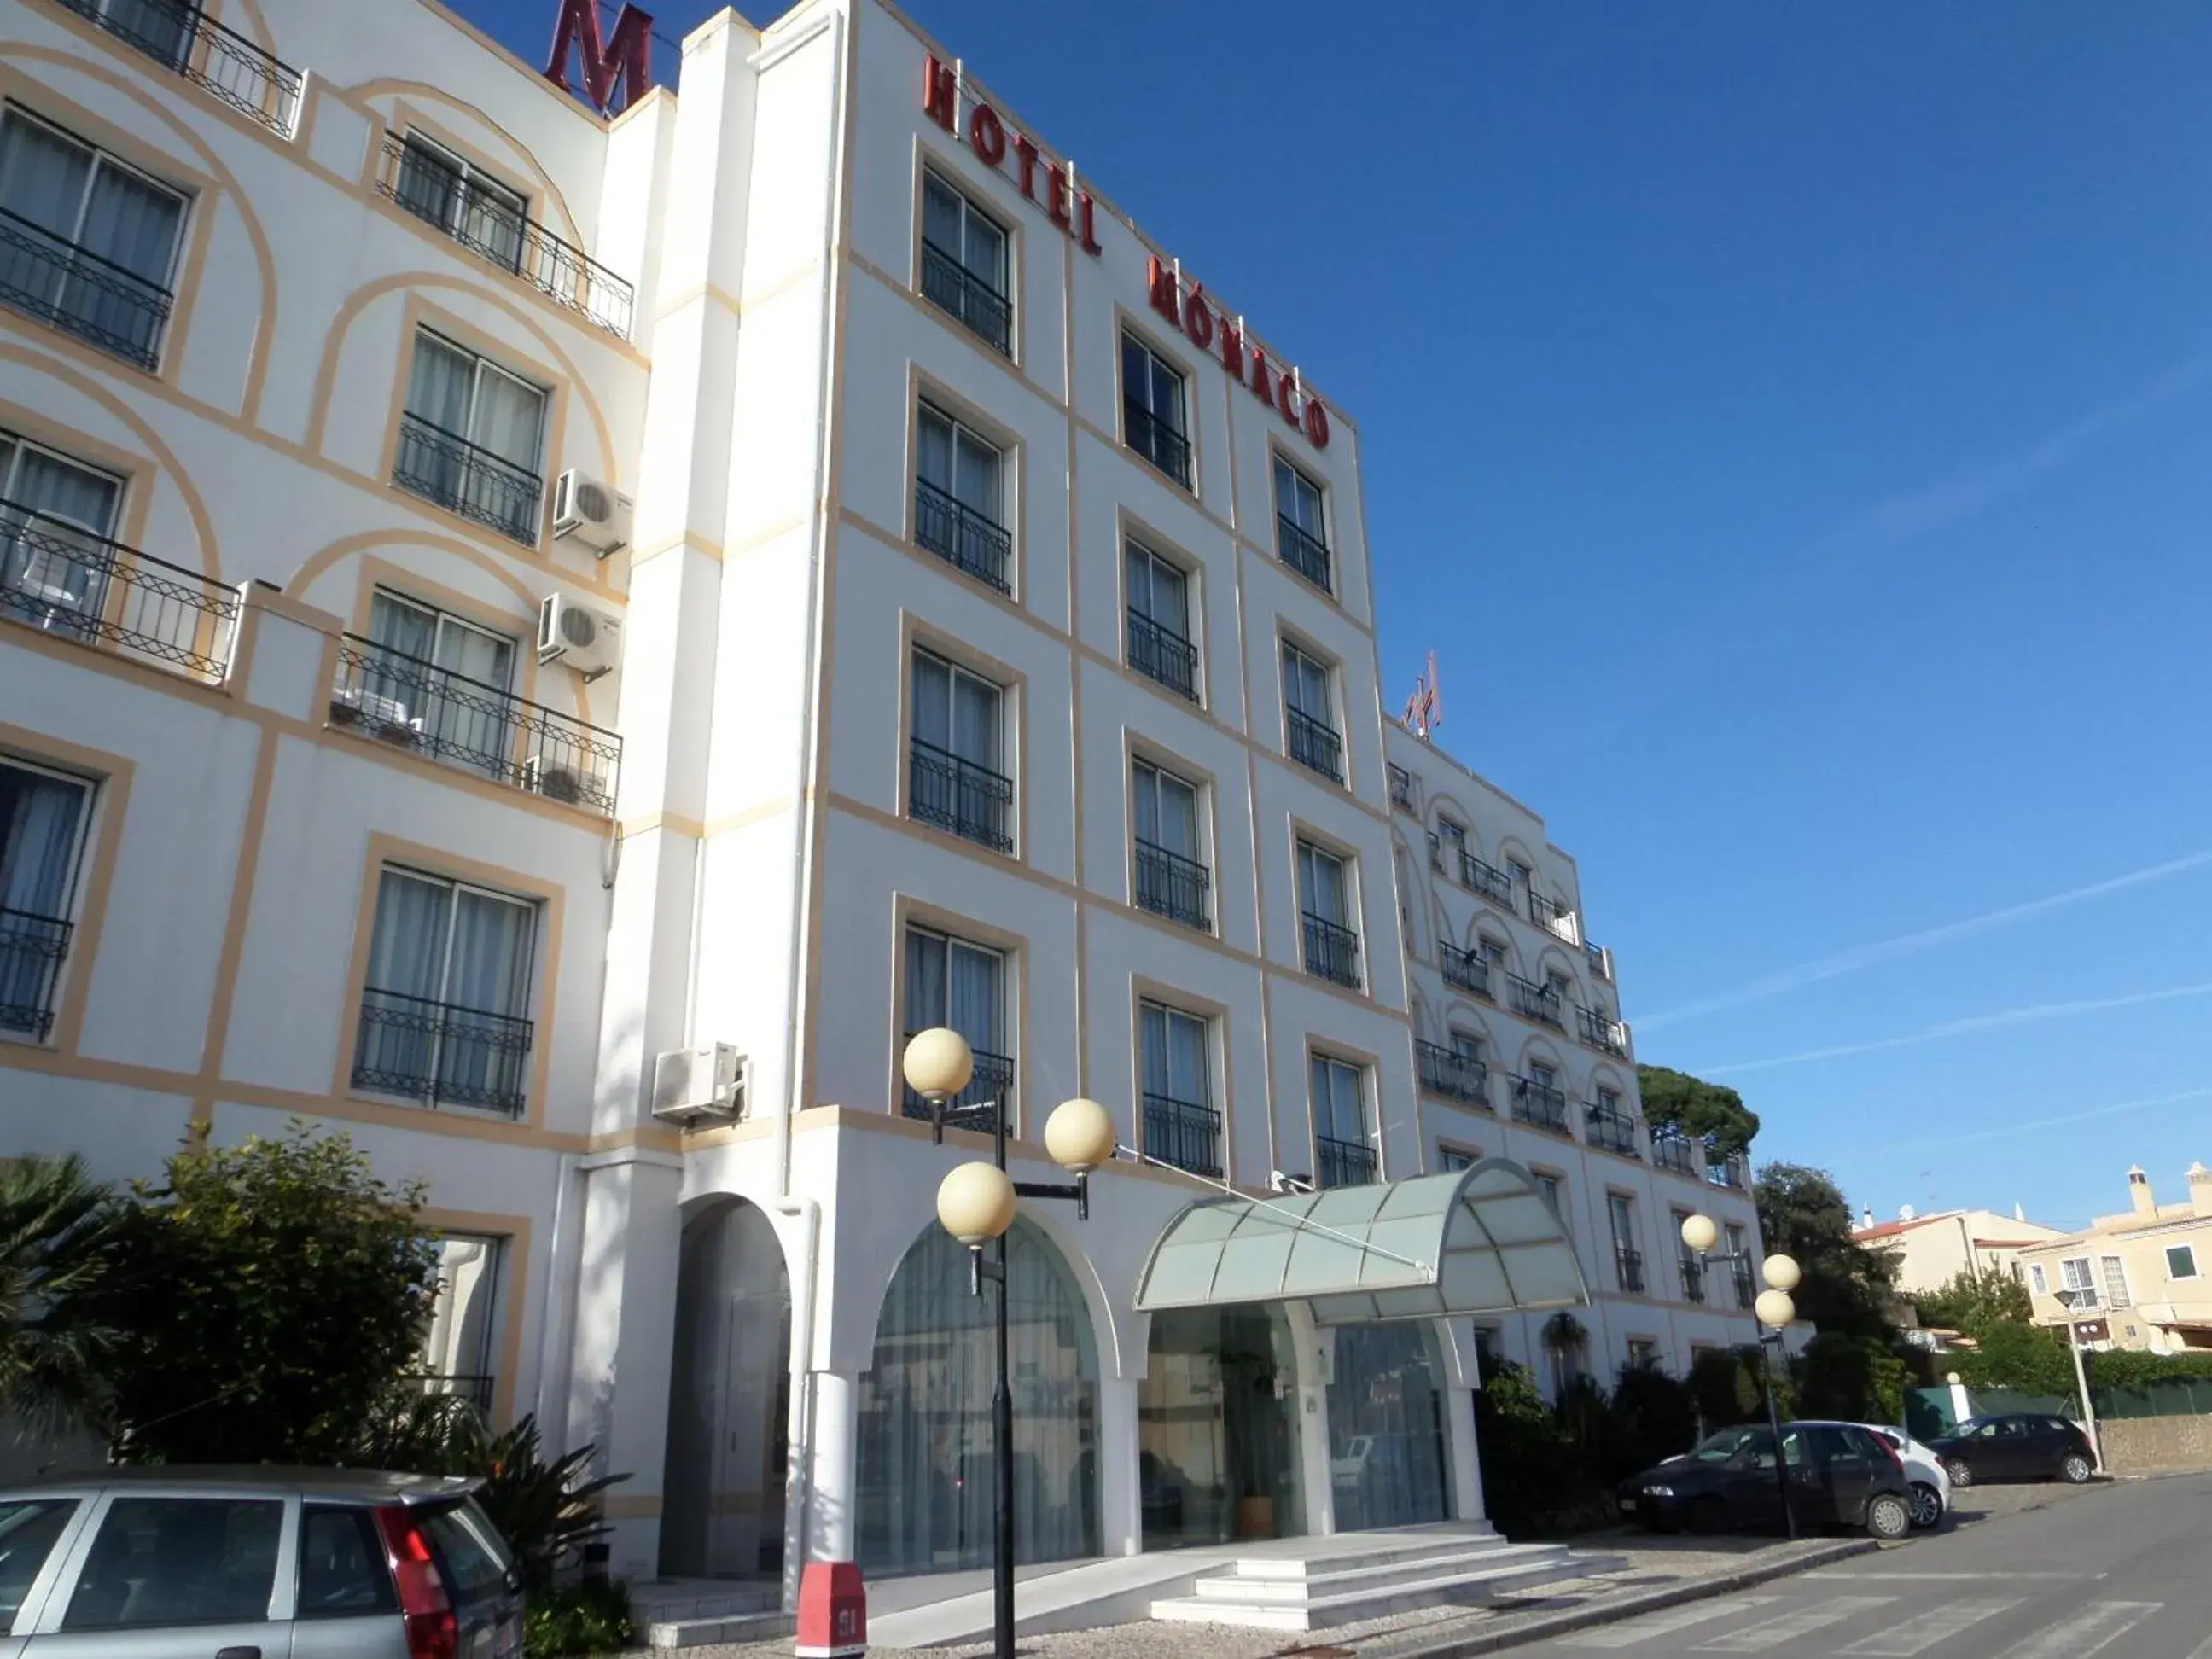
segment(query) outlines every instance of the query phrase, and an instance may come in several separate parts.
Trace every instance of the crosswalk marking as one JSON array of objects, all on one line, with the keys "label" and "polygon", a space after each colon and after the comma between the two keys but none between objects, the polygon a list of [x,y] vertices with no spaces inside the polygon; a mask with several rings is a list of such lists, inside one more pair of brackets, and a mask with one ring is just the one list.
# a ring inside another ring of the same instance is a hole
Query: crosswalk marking
[{"label": "crosswalk marking", "polygon": [[2019,1604],[2020,1598],[1960,1601],[1942,1607],[1895,1627],[1873,1634],[1840,1650],[1841,1655],[1884,1659],[1908,1659],[1985,1620]]},{"label": "crosswalk marking", "polygon": [[1747,1595],[1716,1601],[1695,1602],[1561,1639],[1556,1645],[1570,1648],[1596,1649],[1619,1649],[1632,1646],[1657,1636],[1672,1633],[1729,1614],[1748,1611],[1781,1599],[1773,1595]]},{"label": "crosswalk marking", "polygon": [[1732,1632],[1701,1645],[1697,1651],[1734,1653],[1765,1651],[1827,1626],[1891,1603],[1895,1598],[1888,1596],[1838,1596]]},{"label": "crosswalk marking", "polygon": [[2090,1603],[2001,1656],[2002,1659],[2087,1659],[2161,1608],[2163,1602],[2100,1601]]}]

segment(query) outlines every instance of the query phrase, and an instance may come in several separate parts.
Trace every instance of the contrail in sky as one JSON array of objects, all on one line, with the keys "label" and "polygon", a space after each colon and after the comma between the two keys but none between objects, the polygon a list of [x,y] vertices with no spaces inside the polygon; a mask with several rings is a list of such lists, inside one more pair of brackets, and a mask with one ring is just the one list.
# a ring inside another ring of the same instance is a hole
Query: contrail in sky
[{"label": "contrail in sky", "polygon": [[1696,1068],[1698,1076],[1713,1077],[1779,1068],[1819,1060],[1909,1047],[1999,1028],[2212,994],[2212,981],[2106,998],[2025,1006],[1952,1020],[1916,1033],[1857,1042],[1835,1045],[1774,1058]]},{"label": "contrail in sky", "polygon": [[1638,1019],[1635,1024],[1639,1035],[1683,1020],[1762,1000],[1899,957],[2212,864],[2211,848],[2078,888],[1860,946],[1771,974],[1730,991]]},{"label": "contrail in sky", "polygon": [[1915,1136],[1914,1147],[1951,1146],[2015,1135],[2022,1132],[2069,1125],[2133,1111],[2166,1106],[2212,1097],[2212,1087],[2197,1087],[2163,1096],[2113,1103],[2075,1112],[2022,1121],[2011,1121],[1992,1128],[1933,1138]]}]

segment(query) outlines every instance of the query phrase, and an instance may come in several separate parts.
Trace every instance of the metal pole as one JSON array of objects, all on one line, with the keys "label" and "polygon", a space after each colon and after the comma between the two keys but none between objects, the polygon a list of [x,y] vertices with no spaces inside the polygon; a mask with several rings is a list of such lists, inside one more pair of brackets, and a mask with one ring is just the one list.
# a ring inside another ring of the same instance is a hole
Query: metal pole
[{"label": "metal pole", "polygon": [[[1784,1453],[1782,1432],[1777,1397],[1773,1358],[1768,1348],[1768,1339],[1762,1337],[1760,1341],[1770,1425],[1774,1437],[1774,1452],[1778,1488],[1787,1535],[1793,1541],[1797,1536]],[[1780,1337],[1778,1332],[1772,1340],[1776,1347],[1780,1346]]]},{"label": "metal pole", "polygon": [[2100,1468],[2103,1468],[2100,1435],[2086,1380],[2086,1375],[2074,1310],[2070,1305],[2067,1310],[2070,1354],[2077,1386],[2077,1395],[2083,1414],[2085,1429],[2091,1444],[2093,1454]]},{"label": "metal pole", "polygon": [[[995,1322],[995,1375],[993,1402],[995,1494],[995,1532],[994,1567],[994,1659],[1015,1659],[1014,1538],[1014,1495],[1008,1304],[1011,1288],[1007,1237],[1002,1233],[996,1242],[999,1279]],[[994,1148],[997,1165],[1002,1171],[1007,1167],[1007,1132],[1003,1097],[994,1115]]]}]

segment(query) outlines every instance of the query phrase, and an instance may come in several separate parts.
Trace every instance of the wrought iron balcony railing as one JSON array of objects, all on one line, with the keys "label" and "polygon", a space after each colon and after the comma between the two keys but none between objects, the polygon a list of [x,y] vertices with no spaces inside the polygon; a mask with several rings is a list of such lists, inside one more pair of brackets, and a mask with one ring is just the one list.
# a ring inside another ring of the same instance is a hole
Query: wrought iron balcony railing
[{"label": "wrought iron balcony railing", "polygon": [[1489,962],[1475,952],[1461,950],[1447,943],[1438,942],[1439,969],[1447,983],[1487,998],[1492,995],[1492,969]]},{"label": "wrought iron balcony railing", "polygon": [[1694,1304],[1704,1304],[1707,1298],[1703,1261],[1693,1254],[1683,1253],[1678,1258],[1678,1267],[1683,1298],[1686,1302]]},{"label": "wrought iron balcony railing", "polygon": [[171,291],[4,207],[0,209],[0,302],[149,372],[156,368],[173,303]]},{"label": "wrought iron balcony railing", "polygon": [[1480,896],[1509,910],[1513,908],[1513,889],[1510,876],[1472,854],[1462,851],[1460,862],[1460,878],[1462,884]]},{"label": "wrought iron balcony railing", "polygon": [[1556,987],[1539,985],[1509,973],[1505,976],[1509,996],[1509,1005],[1514,1012],[1529,1019],[1564,1030],[1564,1001]]},{"label": "wrought iron balcony railing", "polygon": [[340,637],[337,674],[328,708],[331,724],[399,749],[465,769],[515,788],[611,817],[623,752],[620,735],[483,682],[349,633]]},{"label": "wrought iron balcony railing", "polygon": [[64,520],[0,500],[0,614],[34,628],[210,684],[222,684],[229,670],[242,608],[240,594],[200,574],[89,532]]},{"label": "wrought iron balcony railing", "polygon": [[1692,1143],[1680,1133],[1655,1126],[1650,1132],[1652,1162],[1656,1167],[1685,1176],[1696,1176],[1698,1170]]},{"label": "wrought iron balcony railing", "polygon": [[1220,1148],[1222,1114],[1207,1105],[1148,1092],[1144,1095],[1144,1152],[1146,1156],[1205,1176],[1218,1179],[1224,1175]]},{"label": "wrought iron balcony railing", "polygon": [[910,816],[1001,853],[1012,854],[1014,843],[1008,826],[1014,792],[1012,780],[997,772],[915,738],[911,743],[908,800]]},{"label": "wrought iron balcony railing", "polygon": [[1413,1043],[1421,1088],[1435,1095],[1488,1110],[1487,1068],[1483,1060],[1445,1046],[1418,1039]]},{"label": "wrought iron balcony railing", "polygon": [[1333,728],[1296,708],[1285,707],[1286,749],[1291,759],[1339,784],[1344,781],[1341,735]]},{"label": "wrought iron balcony railing", "polygon": [[1708,1146],[1706,1152],[1705,1175],[1708,1183],[1717,1188],[1741,1190],[1747,1188],[1747,1175],[1741,1158],[1718,1156]]},{"label": "wrought iron balcony railing", "polygon": [[1578,1003],[1576,1006],[1577,1038],[1583,1043],[1617,1057],[1626,1057],[1627,1052],[1625,1030],[1621,1024],[1600,1012]]},{"label": "wrought iron balcony railing", "polygon": [[400,488],[533,548],[539,540],[544,483],[539,476],[410,412],[403,414],[392,481]]},{"label": "wrought iron balcony railing", "polygon": [[1625,1113],[1593,1104],[1587,1109],[1585,1123],[1588,1145],[1630,1158],[1639,1158],[1634,1120]]},{"label": "wrought iron balcony railing", "polygon": [[1198,652],[1194,643],[1133,608],[1127,612],[1127,658],[1132,667],[1194,703],[1199,701],[1197,684]]},{"label": "wrought iron balcony railing", "polygon": [[922,244],[921,286],[923,295],[950,314],[1002,356],[1011,356],[1011,301],[981,276],[967,269],[957,257],[925,239]]},{"label": "wrought iron balcony railing", "polygon": [[586,254],[529,219],[520,205],[476,186],[468,177],[421,143],[410,143],[404,134],[392,132],[385,138],[377,180],[378,191],[410,216],[430,225],[483,259],[518,276],[549,299],[623,339],[630,338],[635,311],[634,286]]},{"label": "wrought iron balcony railing", "polygon": [[1558,1088],[1521,1077],[1515,1077],[1512,1085],[1510,1115],[1515,1121],[1560,1135],[1572,1137],[1565,1096]]},{"label": "wrought iron balcony railing", "polygon": [[[973,1068],[969,1085],[948,1103],[947,1112],[964,1115],[961,1127],[975,1128],[987,1133],[994,1133],[1000,1116],[1012,1124],[1016,1066],[1012,1057],[971,1046]],[[909,1086],[904,1086],[901,1111],[905,1117],[927,1121],[933,1116],[929,1103]],[[904,1033],[901,1051],[919,1032],[910,1030]]]},{"label": "wrought iron balcony railing", "polygon": [[1316,1136],[1317,1184],[1324,1189],[1370,1184],[1376,1180],[1377,1167],[1376,1153],[1371,1145]]},{"label": "wrought iron balcony railing", "polygon": [[1361,985],[1358,938],[1353,931],[1308,912],[1303,914],[1304,964],[1307,972],[1356,989]]},{"label": "wrought iron balcony railing", "polygon": [[1567,907],[1531,889],[1528,896],[1531,918],[1535,924],[1569,943],[1578,943],[1578,930],[1574,912]]},{"label": "wrought iron balcony railing", "polygon": [[1187,489],[1190,487],[1189,441],[1161,418],[1134,401],[1124,400],[1125,429],[1128,447],[1176,483]]},{"label": "wrought iron balcony railing", "polygon": [[413,1384],[425,1395],[449,1395],[466,1400],[482,1413],[490,1413],[495,1392],[495,1377],[488,1374],[417,1373],[403,1376],[400,1381]]},{"label": "wrought iron balcony railing", "polygon": [[1624,1245],[1615,1244],[1615,1255],[1619,1288],[1626,1294],[1640,1296],[1645,1293],[1645,1286],[1643,1257],[1640,1252]]},{"label": "wrought iron balcony railing", "polygon": [[533,1028],[529,1019],[368,988],[363,992],[352,1076],[354,1087],[411,1098],[433,1107],[459,1104],[520,1115],[526,1103]]},{"label": "wrought iron balcony railing", "polygon": [[73,925],[66,919],[12,908],[0,908],[0,1030],[43,1041],[52,1030],[60,973],[68,951]]},{"label": "wrought iron balcony railing", "polygon": [[1210,927],[1210,872],[1206,866],[1139,838],[1135,842],[1136,898],[1139,908],[1202,931]]},{"label": "wrought iron balcony railing", "polygon": [[1410,773],[1405,769],[1392,763],[1388,766],[1389,796],[1393,805],[1411,811],[1414,810],[1413,780]]},{"label": "wrought iron balcony railing", "polygon": [[1333,592],[1331,554],[1322,542],[1285,514],[1278,513],[1279,550],[1281,562],[1324,592]]},{"label": "wrought iron balcony railing", "polygon": [[234,32],[205,15],[188,0],[58,0],[61,4],[204,90],[243,116],[289,139],[295,131],[302,82],[302,74]]},{"label": "wrought iron balcony railing", "polygon": [[1003,594],[1011,594],[1011,532],[983,514],[924,479],[915,479],[915,539],[917,544]]}]

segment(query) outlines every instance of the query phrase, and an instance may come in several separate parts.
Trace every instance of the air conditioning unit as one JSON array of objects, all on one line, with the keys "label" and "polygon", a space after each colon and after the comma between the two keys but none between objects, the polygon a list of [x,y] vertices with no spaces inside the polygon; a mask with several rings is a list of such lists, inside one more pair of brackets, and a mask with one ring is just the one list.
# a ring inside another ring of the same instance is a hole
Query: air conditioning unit
[{"label": "air conditioning unit", "polygon": [[654,1117],[681,1127],[692,1127],[707,1120],[734,1120],[745,1115],[749,1061],[733,1045],[720,1042],[698,1048],[663,1052],[656,1057],[652,1109]]},{"label": "air conditioning unit", "polygon": [[555,501],[555,534],[557,538],[570,538],[593,549],[602,559],[630,544],[634,501],[609,486],[571,469],[558,475]]},{"label": "air conditioning unit", "polygon": [[537,651],[540,665],[561,661],[591,680],[614,669],[619,663],[623,620],[619,616],[586,605],[557,592],[548,596],[541,603]]}]

